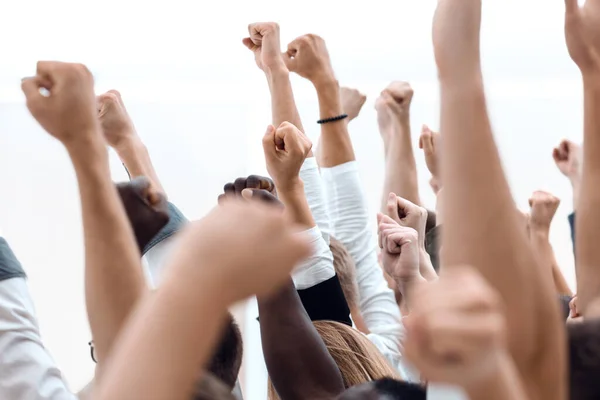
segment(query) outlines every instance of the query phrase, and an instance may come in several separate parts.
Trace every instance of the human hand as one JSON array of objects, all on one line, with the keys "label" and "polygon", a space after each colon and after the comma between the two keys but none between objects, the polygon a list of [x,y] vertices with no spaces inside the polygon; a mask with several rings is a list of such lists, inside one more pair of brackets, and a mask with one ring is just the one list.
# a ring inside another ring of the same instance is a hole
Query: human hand
[{"label": "human hand", "polygon": [[439,186],[441,185],[440,164],[439,158],[441,153],[441,135],[438,133],[431,130],[427,125],[423,125],[419,142],[419,148],[423,150],[427,167],[432,176],[432,180]]},{"label": "human hand", "polygon": [[300,181],[299,174],[300,169],[304,161],[312,148],[312,143],[305,134],[292,124],[288,122],[282,122],[276,130],[272,125],[269,125],[263,139],[263,147],[268,171],[279,191],[285,191],[293,187]]},{"label": "human hand", "polygon": [[565,0],[566,7],[565,16],[565,36],[568,50],[572,59],[578,66],[584,75],[590,74],[596,76],[600,71],[600,2],[596,0],[587,0],[583,7],[579,7],[578,0]]},{"label": "human hand", "polygon": [[382,134],[386,133],[394,126],[402,121],[408,121],[409,117],[410,108],[414,92],[409,83],[401,81],[394,81],[385,88],[375,102],[375,106],[378,116],[379,129]]},{"label": "human hand", "polygon": [[352,89],[347,87],[340,87],[340,95],[342,106],[343,112],[347,114],[350,122],[359,115],[361,109],[366,101],[367,97],[356,89]]},{"label": "human hand", "polygon": [[120,93],[115,90],[111,90],[97,97],[98,117],[107,143],[113,148],[118,150],[132,138],[136,138],[136,131],[133,122],[129,116]]},{"label": "human hand", "polygon": [[308,34],[297,38],[288,45],[287,51],[283,54],[283,58],[289,70],[308,80],[315,85],[327,82],[335,81],[335,75],[331,63],[325,41],[319,36],[312,34]]},{"label": "human hand", "polygon": [[433,39],[434,53],[440,80],[445,81],[449,79],[460,82],[469,79],[480,77],[480,37],[482,0],[438,0],[438,2],[433,21]]},{"label": "human hand", "polygon": [[535,191],[529,200],[529,204],[531,208],[529,223],[530,230],[539,231],[545,233],[549,233],[551,222],[560,204],[560,199],[547,192],[541,191]]},{"label": "human hand", "polygon": [[261,22],[248,25],[249,37],[243,39],[243,44],[254,53],[256,63],[258,67],[266,73],[281,69],[286,69],[285,64],[281,54],[280,33],[279,24],[272,22]]},{"label": "human hand", "polygon": [[[84,65],[51,61],[38,61],[36,76],[22,79],[22,89],[25,95],[27,106],[32,115],[48,133],[67,146],[75,142],[88,141],[91,136],[96,139],[99,133],[96,112],[96,101],[94,91],[94,81],[91,73]],[[49,95],[43,95],[39,90],[46,90]]]},{"label": "human hand", "polygon": [[283,208],[283,204],[278,199],[274,182],[270,178],[256,175],[249,175],[251,176],[238,178],[233,182],[226,183],[224,187],[224,193],[219,196],[218,201],[221,204],[228,199],[237,198],[242,197],[246,199],[258,199]]},{"label": "human hand", "polygon": [[418,234],[416,230],[412,228],[400,225],[390,217],[382,214],[378,214],[378,242],[381,249],[382,263],[385,272],[391,276],[399,285],[401,292],[403,284],[409,284],[424,280],[420,272],[419,265],[419,255]]},{"label": "human hand", "polygon": [[401,226],[411,228],[417,232],[419,248],[424,250],[424,242],[427,218],[428,213],[426,209],[398,196],[391,192],[388,197],[387,206],[387,215]]},{"label": "human hand", "polygon": [[553,149],[553,158],[560,172],[571,180],[577,179],[581,176],[582,160],[582,149],[580,145],[568,140],[563,140],[559,145],[559,146]]},{"label": "human hand", "polygon": [[245,202],[236,199],[226,201],[201,220],[189,224],[180,235],[180,246],[175,258],[178,264],[189,265],[190,279],[210,279],[223,293],[230,304],[253,295],[270,295],[286,280],[294,267],[310,254],[311,248],[306,238],[294,231],[293,227],[285,219],[281,210],[258,201]]},{"label": "human hand", "polygon": [[404,349],[407,357],[427,380],[458,385],[465,388],[494,376],[498,371],[503,357],[506,353],[506,323],[501,298],[477,271],[471,268],[444,268],[441,278],[426,285],[421,285],[414,291],[411,313],[404,321],[407,333]]},{"label": "human hand", "polygon": [[575,295],[571,300],[569,303],[569,307],[570,311],[569,315],[567,319],[567,323],[576,323],[583,322],[584,320],[583,316],[579,313],[577,306],[577,295]]},{"label": "human hand", "polygon": [[135,235],[138,247],[141,251],[169,221],[169,215],[166,197],[160,192],[153,188],[149,179],[145,177],[137,177],[128,182],[116,184],[118,192]]}]

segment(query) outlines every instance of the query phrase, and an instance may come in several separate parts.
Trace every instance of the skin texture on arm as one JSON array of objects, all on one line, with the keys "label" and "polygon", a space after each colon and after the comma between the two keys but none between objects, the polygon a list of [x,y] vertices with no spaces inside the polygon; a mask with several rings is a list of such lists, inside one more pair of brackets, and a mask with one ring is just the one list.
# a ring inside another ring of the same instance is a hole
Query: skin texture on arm
[{"label": "skin texture on arm", "polygon": [[333,398],[345,390],[341,374],[337,366],[305,310],[295,289],[293,284],[290,280],[285,286],[274,295],[267,297],[258,297],[262,346],[269,375],[274,386],[282,400],[305,399],[329,399]]},{"label": "skin texture on arm", "polygon": [[413,150],[410,122],[410,108],[414,92],[409,83],[397,81],[391,83],[387,88],[383,90],[375,105],[377,111],[379,130],[384,143],[385,165],[385,176],[381,209],[383,213],[387,212],[387,202],[388,194],[392,192],[418,205],[421,203],[419,194],[416,163]]},{"label": "skin texture on arm", "polygon": [[565,26],[567,46],[572,59],[578,66],[582,74],[584,98],[584,130],[583,163],[579,201],[577,205],[576,240],[576,260],[578,311],[586,318],[600,316],[600,275],[598,268],[600,261],[600,249],[596,243],[600,233],[598,222],[600,218],[600,189],[597,184],[600,178],[600,2],[596,0],[588,0],[581,9],[576,0],[567,0]]},{"label": "skin texture on arm", "polygon": [[433,39],[441,91],[441,130],[444,135],[441,169],[444,185],[443,224],[442,270],[458,265],[474,265],[501,295],[507,307],[509,350],[527,386],[528,392],[532,399],[562,399],[565,395],[565,383],[562,379],[565,372],[564,332],[560,327],[560,316],[550,276],[542,271],[529,246],[505,177],[493,136],[487,112],[480,62],[480,48],[481,0],[444,0],[439,2],[434,20]]},{"label": "skin texture on arm", "polygon": [[107,143],[116,151],[128,172],[131,178],[143,176],[150,180],[154,189],[166,196],[166,193],[159,180],[151,160],[148,150],[138,135],[134,125],[126,109],[125,105],[119,92],[115,90],[111,90],[97,97],[99,111],[98,116]]},{"label": "skin texture on arm", "polygon": [[[27,99],[27,104],[32,114],[48,132],[62,142],[68,152],[74,166],[79,186],[84,230],[86,304],[99,360],[106,357],[120,328],[133,306],[144,290],[145,286],[140,266],[140,254],[134,239],[133,231],[127,219],[116,189],[110,177],[107,150],[96,115],[96,100],[93,90],[93,79],[89,71],[83,65],[52,62],[39,62],[36,77],[24,80],[22,86]],[[44,87],[52,93],[48,98],[39,94],[39,87]]]},{"label": "skin texture on arm", "polygon": [[[137,398],[150,399],[189,399],[198,376],[198,368],[203,366],[211,355],[228,306],[251,295],[268,296],[287,279],[293,266],[308,254],[309,248],[304,239],[289,228],[280,210],[253,202],[229,201],[214,210],[199,222],[189,224],[181,233],[179,247],[172,260],[162,285],[155,294],[146,296],[128,323],[108,361],[105,378],[94,388],[95,399]],[[242,220],[246,221],[243,226],[238,223]]]},{"label": "skin texture on arm", "polygon": [[573,295],[557,263],[552,246],[549,239],[551,222],[561,201],[551,194],[543,191],[535,191],[529,201],[531,211],[529,219],[529,237],[532,248],[542,266],[551,271],[552,276],[557,294],[562,295]]}]

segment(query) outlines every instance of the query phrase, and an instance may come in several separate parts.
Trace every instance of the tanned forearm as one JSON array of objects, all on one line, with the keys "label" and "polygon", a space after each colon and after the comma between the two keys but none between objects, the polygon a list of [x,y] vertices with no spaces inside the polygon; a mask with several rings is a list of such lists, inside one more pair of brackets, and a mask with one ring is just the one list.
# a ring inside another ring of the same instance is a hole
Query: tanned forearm
[{"label": "tanned forearm", "polygon": [[289,122],[294,125],[304,133],[304,129],[297,108],[294,98],[291,83],[289,77],[289,71],[284,66],[266,73],[271,95],[271,104],[273,125],[276,127],[285,121]]},{"label": "tanned forearm", "polygon": [[[334,122],[326,123],[321,125],[321,136],[320,141],[322,148],[319,152],[319,159],[317,160],[321,168],[328,168],[343,164],[355,160],[355,156],[350,136],[349,136],[346,119]],[[333,77],[329,77],[313,83],[317,92],[321,119],[334,117],[343,114],[340,96],[340,90],[338,81]]]},{"label": "tanned forearm", "polygon": [[[507,181],[504,175],[488,117],[480,68],[477,73],[453,82],[441,80],[441,129],[445,135],[441,170],[444,189],[443,213],[444,217],[444,245],[441,250],[444,268],[460,265],[475,265],[482,274],[499,292],[507,306],[507,318],[509,330],[509,347],[518,369],[536,392],[541,384],[539,377],[553,375],[548,371],[555,366],[538,362],[538,376],[530,379],[534,357],[551,347],[556,366],[561,366],[564,353],[558,347],[563,334],[558,329],[559,314],[550,276],[542,272],[525,237]],[[545,342],[538,339],[541,334],[546,335],[549,330],[554,333]]]},{"label": "tanned forearm", "polygon": [[485,379],[472,387],[466,388],[470,400],[528,400],[529,398],[524,388],[521,377],[509,354],[499,355],[498,368],[497,373],[490,375],[489,379]]},{"label": "tanned forearm", "polygon": [[210,357],[223,324],[229,303],[224,295],[222,279],[215,279],[215,271],[220,270],[217,264],[203,269],[206,273],[203,278],[190,280],[184,264],[191,261],[178,257],[169,268],[173,273],[168,275],[158,291],[147,296],[134,313],[132,318],[119,340],[110,359],[102,382],[94,387],[94,399],[99,400],[126,399],[140,399],[153,400],[190,398],[193,391],[193,382],[197,381],[199,372]]},{"label": "tanned forearm", "polygon": [[161,184],[153,165],[148,150],[137,134],[135,134],[128,137],[120,147],[115,149],[129,173],[131,178],[142,176],[144,176],[150,180],[156,189],[166,195],[165,191]]},{"label": "tanned forearm", "polygon": [[382,135],[388,139],[384,141],[385,153],[385,171],[384,190],[382,196],[382,203],[381,208],[383,214],[387,211],[387,201],[389,193],[394,193],[418,205],[421,204],[419,195],[416,163],[413,150],[411,136],[410,119],[407,115],[399,117],[392,125],[391,132],[387,132]]},{"label": "tanned forearm", "polygon": [[539,232],[532,230],[530,234],[530,242],[534,252],[538,257],[539,260],[545,271],[551,271],[555,287],[557,294],[572,296],[573,294],[566,281],[557,263],[553,249],[549,240],[549,234],[546,232]]},{"label": "tanned forearm", "polygon": [[302,229],[311,229],[316,225],[306,198],[304,190],[304,185],[301,179],[299,177],[296,182],[284,187],[278,188],[278,196],[279,198],[285,206],[285,212],[290,223],[297,225]]},{"label": "tanned forearm", "polygon": [[600,271],[599,267],[600,259],[600,249],[597,243],[597,239],[600,235],[600,189],[598,185],[600,178],[600,72],[584,78],[584,140],[583,151],[584,155],[582,179],[579,202],[577,207],[576,238],[576,259],[578,310],[583,316],[587,318],[600,316]]},{"label": "tanned forearm", "polygon": [[111,180],[107,152],[105,145],[98,132],[98,140],[91,143],[79,143],[67,148],[75,169],[80,191],[85,247],[85,279],[86,305],[98,360],[105,360],[125,320],[145,289],[145,285],[140,264],[140,256],[134,235],[115,187]]}]

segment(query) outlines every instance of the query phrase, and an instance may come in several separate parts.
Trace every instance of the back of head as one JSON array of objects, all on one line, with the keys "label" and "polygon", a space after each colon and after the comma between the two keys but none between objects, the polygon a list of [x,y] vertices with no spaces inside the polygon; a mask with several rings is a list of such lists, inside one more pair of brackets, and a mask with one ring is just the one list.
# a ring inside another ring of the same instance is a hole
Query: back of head
[{"label": "back of head", "polygon": [[241,333],[237,324],[230,313],[228,319],[215,353],[210,363],[207,367],[207,371],[211,373],[216,378],[228,387],[230,392],[235,386],[241,365],[243,353],[243,345]]},{"label": "back of head", "polygon": [[600,319],[587,319],[581,322],[575,322],[567,324],[567,330],[569,351],[570,397],[571,400],[577,400],[600,399]]},{"label": "back of head", "polygon": [[390,366],[386,359],[370,341],[367,337],[355,329],[343,324],[331,321],[315,321],[314,325],[324,342],[329,352],[334,359],[342,375],[344,382],[346,388],[363,383],[384,378],[399,378],[398,372]]},{"label": "back of head", "polygon": [[334,267],[348,305],[351,310],[357,310],[359,307],[359,303],[358,286],[356,278],[356,267],[353,259],[343,244],[331,236],[330,241],[330,249],[333,255],[333,261]]}]

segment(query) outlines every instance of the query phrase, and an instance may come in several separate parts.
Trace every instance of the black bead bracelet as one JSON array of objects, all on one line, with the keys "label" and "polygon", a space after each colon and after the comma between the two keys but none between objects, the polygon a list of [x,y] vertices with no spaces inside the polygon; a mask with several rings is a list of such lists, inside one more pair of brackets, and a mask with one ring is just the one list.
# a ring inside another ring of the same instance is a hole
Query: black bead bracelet
[{"label": "black bead bracelet", "polygon": [[318,124],[323,124],[327,123],[334,122],[348,118],[348,116],[347,114],[343,114],[341,115],[329,118],[323,119],[317,121]]}]

